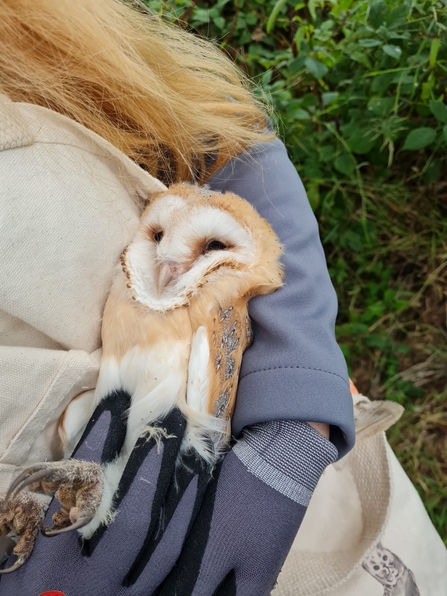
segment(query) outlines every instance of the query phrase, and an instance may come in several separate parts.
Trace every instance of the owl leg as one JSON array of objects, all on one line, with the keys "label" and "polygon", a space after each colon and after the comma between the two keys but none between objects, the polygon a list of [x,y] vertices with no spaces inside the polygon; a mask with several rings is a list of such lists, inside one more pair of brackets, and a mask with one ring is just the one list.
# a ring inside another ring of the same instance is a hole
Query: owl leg
[{"label": "owl leg", "polygon": [[104,482],[102,469],[100,465],[93,462],[74,460],[63,460],[56,462],[51,462],[31,467],[25,470],[13,483],[8,491],[7,498],[18,495],[25,488],[34,493],[54,494],[63,507],[52,516],[54,527],[40,529],[45,536],[52,536],[84,527],[92,520],[96,513],[100,504],[103,492]]},{"label": "owl leg", "polygon": [[47,496],[37,495],[28,492],[24,492],[9,497],[0,503],[0,536],[4,537],[6,546],[4,554],[4,558],[11,554],[16,555],[17,559],[13,565],[5,569],[0,570],[0,574],[10,573],[21,567],[29,557],[33,549],[36,538],[50,500]]}]

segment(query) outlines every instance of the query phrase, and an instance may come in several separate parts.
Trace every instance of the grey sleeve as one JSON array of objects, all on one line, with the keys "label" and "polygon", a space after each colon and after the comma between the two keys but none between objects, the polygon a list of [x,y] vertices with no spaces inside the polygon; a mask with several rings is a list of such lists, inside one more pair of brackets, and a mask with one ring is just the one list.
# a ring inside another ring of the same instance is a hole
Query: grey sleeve
[{"label": "grey sleeve", "polygon": [[302,183],[281,141],[277,140],[254,147],[229,162],[212,176],[208,183],[213,190],[234,192],[249,201],[272,225],[284,246],[285,285],[273,294],[252,299],[248,305],[253,326],[254,342],[244,355],[239,384],[236,408],[233,420],[233,433],[237,438],[245,426],[276,420],[295,420],[328,423],[331,427],[331,438],[341,458],[353,445],[355,437],[352,400],[349,389],[346,363],[335,339],[334,327],[337,310],[337,300],[329,275],[316,221],[310,206]]}]

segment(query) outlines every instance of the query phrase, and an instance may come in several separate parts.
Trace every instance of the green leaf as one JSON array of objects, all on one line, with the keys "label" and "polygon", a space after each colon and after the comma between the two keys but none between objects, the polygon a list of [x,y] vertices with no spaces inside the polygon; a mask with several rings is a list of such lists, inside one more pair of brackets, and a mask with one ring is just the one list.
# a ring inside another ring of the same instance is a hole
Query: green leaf
[{"label": "green leaf", "polygon": [[324,107],[328,105],[337,99],[339,95],[339,92],[333,91],[335,92],[328,92],[322,93],[322,103]]},{"label": "green leaf", "polygon": [[289,112],[287,112],[288,117],[292,119],[301,120],[308,120],[310,117],[309,113],[305,110],[300,108],[297,108]]},{"label": "green leaf", "polygon": [[349,54],[350,59],[355,61],[361,64],[367,68],[368,70],[372,70],[372,65],[370,60],[368,56],[363,49],[360,49],[356,50],[352,50],[348,52]]},{"label": "green leaf", "polygon": [[271,79],[272,79],[273,71],[274,70],[270,69],[263,73],[261,77],[261,85],[264,86],[270,83]]},{"label": "green leaf", "polygon": [[300,172],[304,177],[310,180],[317,180],[323,178],[322,172],[317,163],[313,160],[306,160],[305,164]]},{"label": "green leaf", "polygon": [[201,8],[197,8],[195,11],[194,16],[195,20],[196,20],[201,23],[204,24],[209,22],[209,14],[208,10]]},{"label": "green leaf", "polygon": [[394,104],[394,98],[390,98],[386,97],[387,98],[371,98],[368,102],[367,106],[368,110],[372,112],[376,116],[382,117],[389,114],[393,108]]},{"label": "green leaf", "polygon": [[319,161],[325,163],[331,161],[333,161],[336,155],[336,149],[334,145],[325,145],[320,148],[319,153]]},{"label": "green leaf", "polygon": [[308,9],[311,15],[313,21],[315,21],[317,17],[316,16],[316,6],[318,2],[318,0],[308,0]]},{"label": "green leaf", "polygon": [[317,105],[318,104],[318,100],[316,96],[312,93],[305,93],[301,98],[301,106],[305,108],[311,108]]},{"label": "green leaf", "polygon": [[246,23],[253,26],[254,25],[258,22],[258,18],[256,14],[254,13],[246,13],[245,17]]},{"label": "green leaf", "polygon": [[277,1],[271,12],[267,21],[266,28],[267,35],[268,34],[270,34],[274,27],[277,18],[280,12],[287,2],[287,0],[277,0]]},{"label": "green leaf", "polygon": [[382,45],[382,41],[381,41],[377,39],[371,39],[367,38],[369,39],[362,39],[358,42],[361,47],[368,48],[376,47]]},{"label": "green leaf", "polygon": [[[371,334],[364,338],[365,345],[370,346],[368,347],[376,348],[382,351],[386,350],[389,345],[390,341],[387,337],[383,337],[377,334]],[[379,309],[376,310],[372,309],[375,315],[376,316],[380,316],[383,311],[377,312]]]},{"label": "green leaf", "polygon": [[342,244],[347,247],[354,252],[359,253],[363,250],[363,235],[356,232],[352,230],[347,230],[343,235]]},{"label": "green leaf", "polygon": [[447,126],[446,124],[443,128],[443,136],[445,141],[447,142]]},{"label": "green leaf", "polygon": [[431,72],[427,80],[427,81],[422,84],[421,98],[423,101],[427,101],[430,97],[432,93],[433,88],[434,88],[436,83],[435,79],[434,74],[435,73]]},{"label": "green leaf", "polygon": [[314,212],[316,210],[320,203],[320,199],[319,186],[317,183],[313,182],[310,183],[306,185],[307,196],[310,204]]},{"label": "green leaf", "polygon": [[328,73],[328,69],[321,61],[307,57],[305,60],[305,65],[311,74],[317,79],[321,79]]},{"label": "green leaf", "polygon": [[236,27],[236,29],[245,29],[246,27],[245,15],[243,15],[239,14],[237,18]]},{"label": "green leaf", "polygon": [[431,113],[431,111],[427,105],[418,103],[419,104],[415,104],[417,114],[422,117],[426,118],[430,117]]},{"label": "green leaf", "polygon": [[403,24],[404,23],[409,11],[408,5],[404,1],[390,11],[387,16],[386,20],[388,28],[393,28]]},{"label": "green leaf", "polygon": [[369,23],[376,29],[377,29],[381,26],[385,19],[388,9],[387,3],[383,0],[376,0],[371,6],[368,19]]},{"label": "green leaf", "polygon": [[443,102],[431,100],[429,103],[430,110],[435,117],[438,121],[443,123],[447,123],[447,106]]},{"label": "green leaf", "polygon": [[299,27],[294,37],[295,44],[298,51],[299,52],[301,48],[301,45],[305,38],[305,32],[304,27]]},{"label": "green leaf", "polygon": [[329,19],[329,20],[323,22],[319,27],[320,31],[328,32],[329,31],[334,27],[335,23],[333,20]]},{"label": "green leaf", "polygon": [[436,130],[426,127],[421,127],[411,131],[407,136],[404,143],[403,150],[418,150],[426,147],[434,141],[436,137]]},{"label": "green leaf", "polygon": [[352,175],[355,170],[355,166],[353,160],[349,154],[344,152],[337,156],[334,162],[334,167],[341,173],[347,175]]},{"label": "green leaf", "polygon": [[402,49],[398,46],[389,44],[385,44],[382,48],[385,53],[393,58],[398,59],[399,59],[402,54]]},{"label": "green leaf", "polygon": [[362,154],[367,154],[371,149],[374,143],[374,139],[372,138],[372,134],[370,130],[358,128],[351,134],[347,141],[350,149],[353,153]]},{"label": "green leaf", "polygon": [[306,56],[300,56],[293,60],[292,60],[288,66],[288,72],[292,74],[298,72],[304,68],[305,64]]},{"label": "green leaf", "polygon": [[393,82],[394,74],[392,73],[388,73],[375,76],[371,85],[371,92],[381,94],[385,92]]},{"label": "green leaf", "polygon": [[217,28],[218,27],[221,31],[222,30],[225,28],[225,18],[220,16],[213,19],[213,22]]},{"label": "green leaf", "polygon": [[424,180],[424,184],[428,184],[437,180],[439,177],[441,169],[441,160],[435,157],[432,161],[425,172],[423,182]]},{"label": "green leaf", "polygon": [[252,40],[252,36],[250,32],[251,31],[244,31],[246,32],[242,34],[239,39],[239,44],[242,46],[248,43]]},{"label": "green leaf", "polygon": [[437,58],[439,50],[441,47],[441,40],[438,38],[433,38],[431,44],[430,48],[429,63],[429,67],[433,69],[436,64]]}]

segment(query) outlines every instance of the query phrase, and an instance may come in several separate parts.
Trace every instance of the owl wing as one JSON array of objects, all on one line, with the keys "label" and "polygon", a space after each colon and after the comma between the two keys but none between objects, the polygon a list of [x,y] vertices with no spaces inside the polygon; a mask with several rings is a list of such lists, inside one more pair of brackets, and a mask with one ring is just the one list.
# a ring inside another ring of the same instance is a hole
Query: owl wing
[{"label": "owl wing", "polygon": [[[190,443],[208,462],[212,458],[206,455],[206,445],[210,445],[210,438],[214,449],[214,457],[219,455],[229,442],[231,430],[230,423],[235,404],[240,367],[244,350],[250,345],[252,338],[251,325],[245,301],[241,300],[231,306],[215,308],[206,317],[206,324],[198,327],[193,338],[188,369],[187,404],[191,409],[188,413],[189,435]],[[206,429],[205,434],[198,432],[200,428]]]},{"label": "owl wing", "polygon": [[240,301],[239,303],[217,310],[208,328],[208,334],[210,345],[211,360],[210,365],[210,388],[208,400],[208,411],[216,417],[228,419],[232,416],[235,405],[238,381],[243,353],[252,342],[252,331],[246,302]]}]

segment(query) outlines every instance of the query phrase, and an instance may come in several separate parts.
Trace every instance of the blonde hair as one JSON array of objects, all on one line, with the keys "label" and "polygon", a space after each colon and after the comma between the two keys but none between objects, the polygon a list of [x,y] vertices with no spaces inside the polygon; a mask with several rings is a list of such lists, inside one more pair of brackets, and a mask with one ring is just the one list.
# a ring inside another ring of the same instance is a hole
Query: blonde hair
[{"label": "blonde hair", "polygon": [[0,0],[0,91],[15,101],[37,104],[59,112],[77,121],[105,138],[151,173],[168,183],[185,180],[205,180],[212,171],[249,146],[272,137],[264,135],[265,117],[261,108],[255,100],[243,75],[220,50],[207,41],[196,37],[178,27],[161,21],[156,15],[145,14],[118,0]]}]

